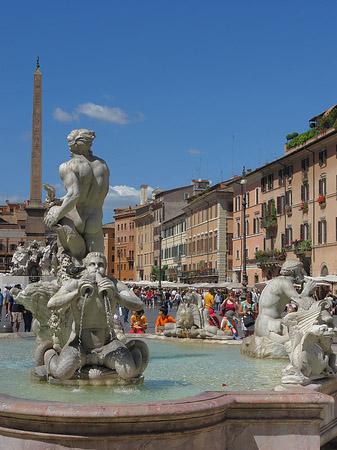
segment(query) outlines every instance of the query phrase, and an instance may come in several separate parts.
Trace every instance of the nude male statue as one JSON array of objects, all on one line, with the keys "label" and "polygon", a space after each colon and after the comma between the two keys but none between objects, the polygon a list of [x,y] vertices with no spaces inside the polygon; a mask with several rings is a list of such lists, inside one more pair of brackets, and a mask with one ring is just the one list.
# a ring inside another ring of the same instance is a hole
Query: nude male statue
[{"label": "nude male statue", "polygon": [[290,337],[283,337],[281,315],[284,310],[287,303],[296,303],[300,308],[307,309],[315,301],[310,297],[316,288],[316,284],[311,280],[306,280],[302,292],[299,294],[294,287],[294,283],[302,284],[304,279],[303,270],[303,264],[295,260],[291,260],[284,263],[280,272],[280,276],[268,282],[261,295],[259,303],[259,313],[255,325],[255,336],[264,336],[276,342],[283,343]]},{"label": "nude male statue", "polygon": [[67,137],[72,159],[62,164],[59,169],[60,176],[67,194],[62,199],[55,199],[49,190],[54,188],[45,184],[48,193],[47,198],[47,203],[50,208],[45,218],[46,225],[57,232],[60,243],[64,249],[69,251],[72,256],[79,260],[85,257],[88,252],[96,251],[103,252],[104,248],[104,243],[102,229],[102,207],[109,188],[109,170],[105,161],[93,155],[91,149],[92,142],[95,137],[95,132],[84,129],[79,129],[71,132]]},{"label": "nude male statue", "polygon": [[52,349],[45,352],[45,364],[49,374],[58,379],[70,379],[77,369],[86,365],[98,365],[107,367],[111,369],[115,369],[120,378],[125,379],[133,378],[141,374],[148,364],[148,352],[146,344],[142,342],[133,341],[126,346],[115,337],[113,326],[108,324],[109,320],[113,316],[117,302],[132,310],[141,310],[143,306],[142,302],[122,283],[115,283],[105,276],[106,260],[103,254],[96,252],[90,252],[84,260],[86,268],[79,279],[72,279],[65,284],[48,301],[47,307],[55,311],[70,305],[73,316],[73,330],[68,342],[63,348],[59,355]]}]

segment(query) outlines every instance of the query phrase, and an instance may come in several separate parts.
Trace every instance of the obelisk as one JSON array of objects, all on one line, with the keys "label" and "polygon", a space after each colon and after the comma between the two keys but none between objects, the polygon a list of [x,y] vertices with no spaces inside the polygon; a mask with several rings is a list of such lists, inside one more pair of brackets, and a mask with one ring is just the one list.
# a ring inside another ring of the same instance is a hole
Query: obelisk
[{"label": "obelisk", "polygon": [[43,219],[45,210],[42,200],[42,75],[40,70],[39,57],[37,57],[36,69],[34,73],[33,102],[32,135],[31,158],[31,174],[30,197],[29,204],[26,208],[27,216],[25,230],[27,240],[44,240],[45,236],[45,227]]}]

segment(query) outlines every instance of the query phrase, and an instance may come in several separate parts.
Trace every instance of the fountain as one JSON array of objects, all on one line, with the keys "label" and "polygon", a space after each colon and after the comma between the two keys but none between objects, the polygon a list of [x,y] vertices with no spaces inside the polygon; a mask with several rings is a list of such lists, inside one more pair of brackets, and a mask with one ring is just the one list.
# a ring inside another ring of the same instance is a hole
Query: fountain
[{"label": "fountain", "polygon": [[[208,316],[197,314],[198,304],[190,300],[191,312],[182,309],[175,329],[164,329],[167,335],[220,338],[212,341],[203,340],[203,348],[197,343],[201,340],[176,340],[167,336],[168,342],[148,343],[155,359],[149,363],[149,350],[143,339],[133,339],[127,342],[113,316],[117,302],[135,310],[143,309],[141,302],[124,284],[105,275],[106,262],[103,255],[102,206],[109,187],[109,171],[104,161],[92,155],[91,148],[94,132],[86,130],[75,130],[67,137],[73,158],[60,166],[60,174],[67,193],[62,199],[55,198],[55,189],[46,183],[48,212],[45,219],[47,226],[57,232],[58,248],[54,258],[57,280],[50,282],[42,281],[29,285],[23,291],[13,290],[13,296],[33,312],[36,337],[35,365],[31,374],[33,384],[25,377],[34,345],[33,341],[1,341],[0,346],[5,364],[3,379],[9,381],[0,394],[0,440],[2,448],[34,450],[79,449],[204,449],[212,443],[213,449],[280,449],[314,449],[336,436],[334,401],[337,394],[334,378],[316,382],[322,392],[298,385],[271,390],[281,380],[275,374],[279,369],[279,362],[254,359],[238,360],[235,346],[228,346],[229,359],[223,361],[224,347],[220,346],[217,354],[213,342],[225,342],[227,336],[216,333],[207,324]],[[314,346],[325,341],[325,327],[316,330]],[[178,385],[182,390],[162,396],[165,380],[167,385]],[[291,335],[300,322],[296,319],[284,325]],[[308,343],[294,341],[294,347],[299,355]],[[146,367],[152,384],[142,385]],[[189,388],[196,378],[204,380],[195,390]],[[302,373],[301,361],[293,359],[291,364]],[[321,304],[318,316],[323,318],[325,305]],[[236,390],[250,385],[254,391]],[[112,398],[111,404],[111,385],[115,385]],[[218,368],[212,365],[218,358]]]},{"label": "fountain", "polygon": [[45,218],[46,225],[57,233],[57,251],[54,264],[57,280],[53,282],[42,281],[28,286],[22,291],[14,287],[11,292],[16,301],[22,304],[34,314],[38,346],[35,355],[35,369],[31,372],[34,379],[56,383],[96,382],[115,384],[137,384],[143,381],[142,374],[147,366],[149,358],[148,348],[143,341],[133,340],[126,343],[113,317],[114,312],[118,303],[134,310],[142,310],[142,303],[124,284],[109,278],[105,274],[107,263],[103,254],[102,207],[109,188],[109,170],[104,160],[92,155],[91,146],[96,134],[92,131],[82,129],[72,131],[68,137],[68,141],[71,152],[71,159],[61,165],[59,171],[67,195],[60,199],[55,198],[55,189],[46,183],[48,211]]}]

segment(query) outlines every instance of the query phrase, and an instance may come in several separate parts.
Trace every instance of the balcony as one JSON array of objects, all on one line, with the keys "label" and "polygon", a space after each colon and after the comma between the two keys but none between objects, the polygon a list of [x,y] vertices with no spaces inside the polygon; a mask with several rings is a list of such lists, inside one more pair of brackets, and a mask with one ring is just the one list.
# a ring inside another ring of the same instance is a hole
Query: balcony
[{"label": "balcony", "polygon": [[291,242],[294,253],[297,257],[311,257],[312,245],[311,239],[304,240],[302,239],[296,239]]},{"label": "balcony", "polygon": [[317,202],[318,202],[320,206],[325,207],[326,205],[326,196],[324,195],[320,196],[319,196],[317,200]]},{"label": "balcony", "polygon": [[129,255],[129,256],[126,257],[127,261],[134,261],[134,257]]},{"label": "balcony", "polygon": [[292,213],[292,206],[289,205],[285,207],[285,212],[289,217]]},{"label": "balcony", "polygon": [[217,277],[218,275],[218,270],[213,268],[205,268],[205,269],[186,271],[182,272],[182,274],[181,278],[183,278],[187,280],[193,280],[197,278],[199,279],[213,277]]},{"label": "balcony", "polygon": [[266,216],[262,218],[261,217],[260,222],[261,228],[265,228],[267,232],[273,232],[277,229],[278,225],[277,220],[275,217],[271,216]]},{"label": "balcony", "polygon": [[264,251],[259,251],[255,253],[255,262],[259,268],[266,269],[264,268],[269,268],[277,266],[281,266],[285,260],[287,255],[286,252],[278,250],[268,250]]}]

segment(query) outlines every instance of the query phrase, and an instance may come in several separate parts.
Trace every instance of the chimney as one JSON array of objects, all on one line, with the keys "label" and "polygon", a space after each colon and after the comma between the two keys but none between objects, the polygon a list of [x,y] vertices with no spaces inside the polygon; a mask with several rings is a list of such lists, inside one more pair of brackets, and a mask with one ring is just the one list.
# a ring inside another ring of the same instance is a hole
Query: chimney
[{"label": "chimney", "polygon": [[140,186],[140,205],[142,205],[146,203],[147,201],[147,193],[148,185],[143,184],[143,185]]}]

